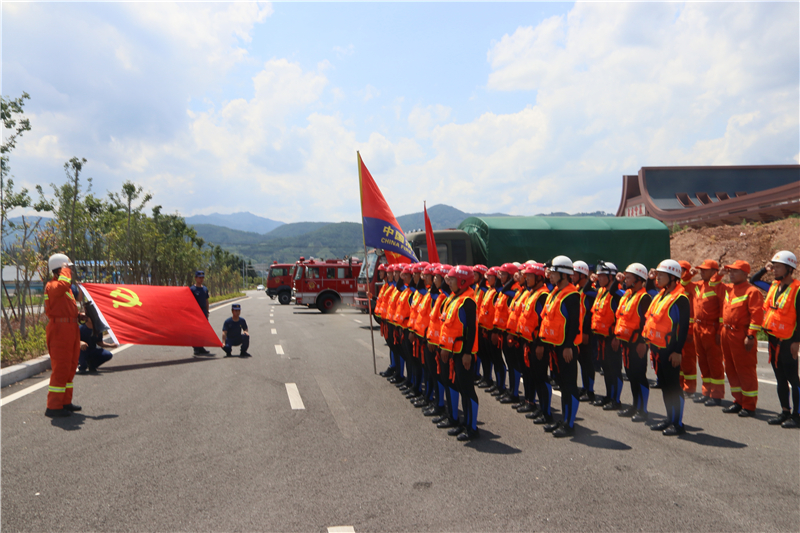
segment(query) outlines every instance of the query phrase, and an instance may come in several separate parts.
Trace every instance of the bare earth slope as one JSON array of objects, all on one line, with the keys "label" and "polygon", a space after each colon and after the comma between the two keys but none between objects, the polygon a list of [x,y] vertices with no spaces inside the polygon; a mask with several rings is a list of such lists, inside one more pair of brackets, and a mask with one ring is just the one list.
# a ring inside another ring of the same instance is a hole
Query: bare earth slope
[{"label": "bare earth slope", "polygon": [[800,218],[789,218],[765,224],[755,223],[743,225],[702,228],[689,228],[674,234],[671,238],[671,254],[673,259],[689,261],[693,265],[698,265],[705,259],[714,259],[720,261],[720,264],[729,264],[738,259],[748,261],[755,271],[768,262],[777,250],[790,250],[800,257]]}]

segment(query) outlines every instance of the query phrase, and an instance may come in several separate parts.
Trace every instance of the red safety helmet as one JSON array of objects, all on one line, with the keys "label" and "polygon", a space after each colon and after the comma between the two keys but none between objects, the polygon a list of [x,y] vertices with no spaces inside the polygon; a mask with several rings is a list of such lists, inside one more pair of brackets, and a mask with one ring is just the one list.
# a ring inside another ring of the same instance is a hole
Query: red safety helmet
[{"label": "red safety helmet", "polygon": [[414,264],[405,264],[402,268],[402,273],[405,274],[413,274],[413,270],[415,266]]},{"label": "red safety helmet", "polygon": [[545,265],[541,263],[531,263],[533,264],[528,264],[524,270],[524,274],[534,274],[543,277],[545,276]]},{"label": "red safety helmet", "polygon": [[431,275],[435,274],[436,266],[434,265],[427,265],[422,272],[423,275]]},{"label": "red safety helmet", "polygon": [[519,271],[518,267],[512,263],[506,263],[504,264],[498,268],[498,272],[505,272],[510,275],[512,275]]},{"label": "red safety helmet", "polygon": [[470,286],[473,280],[473,271],[472,267],[464,265],[459,265],[451,269],[448,275],[449,277],[457,280],[457,286],[460,291],[462,288]]},{"label": "red safety helmet", "polygon": [[494,266],[488,269],[486,273],[486,276],[494,276],[496,277],[498,273],[498,267]]},{"label": "red safety helmet", "polygon": [[416,274],[420,274],[423,272],[427,265],[424,265],[420,263],[416,263],[411,267],[412,273]]},{"label": "red safety helmet", "polygon": [[481,264],[479,264],[472,267],[473,271],[480,273],[482,275],[486,275],[489,269],[485,266]]},{"label": "red safety helmet", "polygon": [[387,270],[386,266],[382,263],[378,266],[377,270],[379,271],[383,271],[386,272]]},{"label": "red safety helmet", "polygon": [[435,275],[439,275],[443,277],[446,276],[450,268],[449,265],[444,265],[440,264],[435,267],[434,272]]}]

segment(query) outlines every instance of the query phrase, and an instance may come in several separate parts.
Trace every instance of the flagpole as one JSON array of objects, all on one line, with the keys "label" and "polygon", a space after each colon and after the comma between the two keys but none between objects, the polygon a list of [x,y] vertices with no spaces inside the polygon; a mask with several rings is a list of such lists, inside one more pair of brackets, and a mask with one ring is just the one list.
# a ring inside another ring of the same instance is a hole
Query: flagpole
[{"label": "flagpole", "polygon": [[377,368],[375,348],[373,322],[372,317],[371,294],[370,285],[371,287],[371,280],[369,276],[367,261],[367,247],[364,233],[363,208],[363,189],[361,163],[360,153],[357,150],[357,163],[358,165],[360,198],[362,211],[362,240],[364,244],[364,250],[365,254],[362,268],[367,268],[367,281],[366,288],[371,338],[374,374],[377,374]]}]

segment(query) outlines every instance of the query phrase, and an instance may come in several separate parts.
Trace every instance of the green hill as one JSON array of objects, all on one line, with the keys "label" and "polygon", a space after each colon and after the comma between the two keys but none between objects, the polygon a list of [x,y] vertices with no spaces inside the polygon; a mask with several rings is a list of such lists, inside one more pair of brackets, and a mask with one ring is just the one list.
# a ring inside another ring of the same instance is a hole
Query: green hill
[{"label": "green hill", "polygon": [[330,222],[300,222],[296,223],[292,223],[284,224],[262,236],[268,239],[279,238],[287,238],[300,236],[322,228],[331,224]]},{"label": "green hill", "polygon": [[210,224],[194,224],[193,227],[197,232],[198,236],[202,238],[207,242],[219,245],[224,248],[230,244],[248,244],[257,243],[263,241],[265,236],[257,233],[247,232]]}]

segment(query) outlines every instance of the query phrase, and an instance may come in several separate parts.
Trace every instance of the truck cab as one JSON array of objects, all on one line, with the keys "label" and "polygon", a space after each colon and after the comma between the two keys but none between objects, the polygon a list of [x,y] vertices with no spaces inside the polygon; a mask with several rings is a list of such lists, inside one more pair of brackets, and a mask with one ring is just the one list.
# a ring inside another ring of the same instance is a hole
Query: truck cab
[{"label": "truck cab", "polygon": [[[378,272],[377,267],[381,264],[388,264],[388,261],[383,250],[379,249],[369,249],[367,255],[365,265],[360,271],[357,281],[357,294],[354,305],[364,313],[370,313],[370,308],[374,310],[378,294],[383,284],[378,278]],[[371,308],[368,298],[368,288],[372,301]]]},{"label": "truck cab", "polygon": [[335,312],[342,305],[354,305],[357,289],[356,279],[360,272],[362,264],[360,260],[352,258],[345,260],[306,260],[302,257],[296,264],[294,278],[294,293],[297,304],[317,308],[323,313]]},{"label": "truck cab", "polygon": [[292,294],[292,284],[295,265],[291,264],[284,264],[273,261],[269,268],[267,280],[266,294],[273,299],[277,296],[278,300],[281,305],[287,305],[291,302]]},{"label": "truck cab", "polygon": [[[440,262],[454,266],[459,264],[471,266],[475,264],[470,236],[464,231],[456,229],[434,230],[436,245]],[[407,238],[417,258],[421,261],[429,261],[426,235],[424,231],[416,231],[408,233]]]}]

